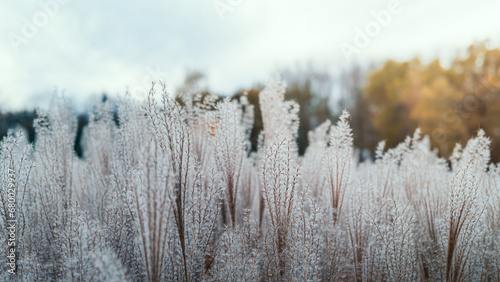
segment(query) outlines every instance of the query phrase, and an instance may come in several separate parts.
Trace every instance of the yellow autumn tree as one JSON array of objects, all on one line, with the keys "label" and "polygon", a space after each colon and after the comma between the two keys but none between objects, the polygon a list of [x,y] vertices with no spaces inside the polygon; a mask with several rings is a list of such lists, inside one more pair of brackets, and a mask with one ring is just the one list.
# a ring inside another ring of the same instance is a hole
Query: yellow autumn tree
[{"label": "yellow autumn tree", "polygon": [[456,143],[461,141],[466,134],[458,118],[454,116],[453,106],[461,101],[463,94],[460,89],[454,86],[449,80],[445,69],[440,65],[439,60],[435,60],[423,69],[419,75],[420,79],[416,101],[411,110],[411,117],[424,134],[429,134],[434,146],[438,147],[442,154],[447,155],[452,151]]},{"label": "yellow autumn tree", "polygon": [[373,123],[373,127],[377,135],[378,139],[387,141],[388,146],[393,146],[413,132],[415,128],[415,123],[410,117],[410,111],[413,101],[413,94],[412,90],[416,90],[413,79],[415,73],[420,67],[420,62],[417,58],[409,62],[400,63],[390,60],[385,63],[381,69],[375,71],[369,75],[369,81],[363,91],[363,99],[367,99],[369,114]]},{"label": "yellow autumn tree", "polygon": [[367,84],[363,91],[363,97],[369,105],[369,113],[373,127],[379,139],[386,140],[389,146],[394,146],[414,131],[416,127],[420,127],[423,133],[431,136],[432,145],[440,150],[442,156],[448,156],[452,151],[456,143],[464,144],[470,137],[476,135],[478,128],[483,128],[492,141],[492,161],[500,161],[500,49],[488,49],[485,43],[470,45],[465,56],[455,58],[448,68],[443,67],[437,59],[425,65],[417,58],[407,62],[397,62],[389,60],[379,69],[369,75]]}]

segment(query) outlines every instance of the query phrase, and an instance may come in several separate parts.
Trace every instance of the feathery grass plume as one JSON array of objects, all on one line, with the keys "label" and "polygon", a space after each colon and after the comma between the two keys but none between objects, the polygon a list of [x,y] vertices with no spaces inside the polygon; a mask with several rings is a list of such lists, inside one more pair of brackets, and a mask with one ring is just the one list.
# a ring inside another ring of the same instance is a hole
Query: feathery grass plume
[{"label": "feathery grass plume", "polygon": [[472,274],[467,271],[469,264],[474,263],[473,257],[471,257],[475,242],[480,234],[477,229],[483,210],[479,203],[478,194],[478,181],[475,175],[471,174],[472,167],[467,166],[457,171],[451,182],[451,188],[449,202],[449,212],[447,242],[446,255],[446,280],[451,281],[461,280]]},{"label": "feathery grass plume", "polygon": [[168,246],[170,223],[171,202],[169,199],[169,194],[172,189],[174,176],[171,167],[170,156],[162,154],[155,136],[151,136],[140,149],[141,162],[134,172],[133,199],[134,204],[132,212],[136,217],[135,226],[139,232],[138,241],[145,268],[145,276],[148,281],[161,281],[165,280],[164,271],[169,253]]},{"label": "feathery grass plume", "polygon": [[295,208],[296,189],[299,173],[299,166],[295,165],[290,137],[283,135],[278,135],[275,139],[274,143],[269,146],[262,162],[261,177],[262,187],[268,210],[271,225],[268,231],[271,242],[271,253],[268,253],[268,263],[266,270],[271,277],[280,278],[286,278],[289,261],[294,259],[288,251],[289,240],[289,236],[294,223],[293,212]]},{"label": "feathery grass plume", "polygon": [[248,127],[244,125],[246,115],[241,105],[235,101],[231,102],[226,98],[223,102],[218,104],[215,119],[211,121],[211,134],[214,140],[214,154],[215,160],[218,170],[221,174],[225,185],[226,203],[228,207],[232,228],[236,227],[236,216],[238,199],[237,198],[241,182],[242,167],[249,147],[248,136]]},{"label": "feathery grass plume", "polygon": [[482,216],[485,210],[484,200],[487,200],[481,197],[482,179],[485,174],[489,160],[489,139],[485,137],[484,131],[480,130],[477,137],[469,140],[458,161],[456,170],[450,184],[450,193],[448,207],[448,225],[446,255],[446,279],[450,281],[461,280],[477,280],[481,275],[481,270],[480,259],[478,259],[476,253],[481,253],[482,246],[481,241],[485,234],[481,227],[482,223]]},{"label": "feathery grass plume", "polygon": [[[1,268],[3,273],[10,275],[9,270],[13,270],[19,278],[29,277],[34,279],[39,277],[40,266],[36,263],[32,263],[28,254],[33,252],[32,229],[33,219],[29,204],[33,197],[30,187],[30,182],[34,168],[34,164],[31,158],[32,150],[21,130],[20,131],[16,133],[10,132],[0,143],[0,230],[2,230],[2,236],[0,236],[0,245],[5,246],[14,247],[16,260],[18,261],[16,265],[10,265],[6,264]],[[14,238],[11,237],[11,220],[15,220],[15,230],[18,235]],[[9,254],[5,252],[6,257]]]},{"label": "feathery grass plume", "polygon": [[[279,75],[273,75],[269,80],[265,88],[260,92],[259,99],[262,116],[263,130],[259,136],[259,154],[257,158],[259,163],[262,162],[263,155],[267,153],[268,147],[274,144],[278,135],[287,136],[291,141],[297,138],[299,123],[298,113],[299,111],[299,105],[293,101],[285,101],[286,84],[281,79]],[[264,195],[259,194],[259,226],[262,227],[263,218],[265,207]],[[297,145],[294,141],[292,145],[296,152]]]},{"label": "feathery grass plume", "polygon": [[403,157],[399,170],[401,180],[401,184],[406,197],[400,198],[406,200],[411,207],[415,216],[413,235],[416,246],[418,270],[420,279],[431,280],[438,280],[443,279],[442,274],[440,269],[445,260],[443,247],[444,245],[443,239],[446,231],[446,225],[443,217],[446,206],[448,180],[445,176],[449,174],[448,168],[445,160],[438,157],[436,151],[431,151],[430,146],[430,140],[426,137],[421,138],[418,128],[411,141],[411,145]]},{"label": "feathery grass plume", "polygon": [[474,173],[482,173],[486,171],[488,164],[490,160],[490,147],[491,141],[485,135],[484,130],[480,129],[477,134],[477,137],[473,138],[468,141],[466,146],[460,154],[456,152],[455,156],[460,156],[457,164],[456,169],[462,169],[467,166],[475,170]]},{"label": "feathery grass plume", "polygon": [[174,216],[180,245],[182,252],[182,258],[184,266],[184,280],[189,281],[188,268],[186,254],[186,217],[185,213],[187,209],[186,204],[186,195],[189,185],[190,169],[192,169],[195,161],[192,154],[191,131],[187,124],[185,119],[186,115],[179,104],[167,93],[166,86],[163,82],[160,86],[162,107],[158,108],[154,96],[156,89],[154,83],[151,89],[146,110],[146,113],[152,125],[155,134],[162,152],[170,157],[175,179],[173,200],[174,202]]},{"label": "feathery grass plume", "polygon": [[74,166],[76,158],[73,152],[73,144],[76,132],[76,119],[66,101],[62,99],[52,100],[51,111],[47,112],[38,111],[38,117],[34,122],[37,139],[35,145],[34,157],[37,167],[35,171],[33,188],[36,192],[36,209],[37,225],[36,229],[39,233],[36,239],[43,247],[39,249],[37,256],[41,261],[44,268],[45,276],[60,279],[69,275],[75,275],[75,264],[70,260],[73,256],[75,249],[71,248],[76,244],[74,234],[78,232],[76,203],[74,197]]},{"label": "feathery grass plume", "polygon": [[145,280],[144,271],[145,266],[141,256],[139,241],[135,239],[139,236],[139,232],[134,224],[137,216],[134,212],[134,189],[136,181],[135,172],[141,165],[142,157],[139,153],[151,134],[148,125],[147,118],[139,105],[127,99],[124,99],[119,102],[118,109],[118,115],[119,127],[117,131],[115,147],[112,155],[110,183],[112,192],[103,223],[106,231],[106,239],[109,245],[126,268],[127,274],[132,280]]},{"label": "feathery grass plume", "polygon": [[302,175],[301,182],[303,187],[309,186],[309,188],[315,197],[324,196],[323,191],[327,180],[326,173],[322,172],[325,168],[324,163],[325,153],[330,137],[329,132],[331,125],[330,120],[327,120],[314,130],[308,133],[309,145],[306,150],[303,157]]},{"label": "feathery grass plume", "polygon": [[344,198],[350,179],[354,163],[353,158],[353,142],[352,131],[348,122],[349,114],[347,111],[343,111],[336,126],[331,128],[330,139],[326,151],[325,167],[327,168],[327,183],[331,204],[333,222],[337,223],[341,215]]},{"label": "feathery grass plume", "polygon": [[[157,88],[153,85],[145,111],[150,123],[151,131],[157,142],[161,153],[168,156],[173,175],[173,189],[169,196],[172,203],[173,217],[176,229],[175,236],[180,247],[180,261],[182,261],[182,271],[183,275],[178,277],[174,274],[175,280],[200,280],[203,274],[204,261],[210,241],[213,237],[217,218],[216,205],[220,197],[221,185],[215,178],[216,174],[214,167],[203,168],[193,152],[193,145],[192,140],[193,130],[190,126],[190,108],[186,111],[167,93],[165,84],[161,82],[159,90],[161,95],[162,105],[159,109],[154,96]],[[210,181],[204,181],[207,173]]]},{"label": "feathery grass plume", "polygon": [[291,140],[295,140],[298,134],[299,120],[298,118],[299,106],[295,101],[287,101],[284,99],[286,88],[286,84],[281,79],[279,75],[274,75],[269,80],[265,88],[261,92],[259,96],[260,106],[262,114],[263,130],[264,142],[264,146],[269,146],[274,142],[277,135],[282,134],[289,136]]}]

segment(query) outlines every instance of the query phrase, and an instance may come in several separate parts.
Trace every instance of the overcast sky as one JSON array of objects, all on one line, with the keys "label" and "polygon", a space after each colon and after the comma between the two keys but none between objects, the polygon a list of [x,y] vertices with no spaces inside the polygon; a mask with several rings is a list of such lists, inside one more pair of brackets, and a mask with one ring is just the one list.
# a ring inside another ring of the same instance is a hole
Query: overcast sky
[{"label": "overcast sky", "polygon": [[[406,60],[418,55],[424,58],[440,57],[446,59],[454,56],[476,40],[490,39],[494,47],[500,46],[500,1],[486,0],[465,1],[447,0],[400,0],[399,5],[388,0],[339,0],[335,1],[317,0],[178,0],[146,1],[130,0],[114,1],[52,0],[30,1],[5,0],[0,3],[0,110],[31,108],[45,104],[53,93],[63,91],[78,102],[105,92],[112,95],[125,93],[127,87],[139,96],[144,84],[156,77],[166,80],[172,91],[182,82],[187,69],[196,69],[205,72],[210,90],[222,94],[230,94],[242,87],[250,87],[257,82],[265,82],[270,74],[276,69],[311,60],[329,66],[334,70],[347,66],[354,60],[362,63],[379,62],[389,58]],[[356,44],[355,37],[359,30],[369,38],[368,43]],[[357,52],[348,59],[340,46],[353,46]],[[381,17],[381,24],[372,24],[376,20],[373,11]]]}]

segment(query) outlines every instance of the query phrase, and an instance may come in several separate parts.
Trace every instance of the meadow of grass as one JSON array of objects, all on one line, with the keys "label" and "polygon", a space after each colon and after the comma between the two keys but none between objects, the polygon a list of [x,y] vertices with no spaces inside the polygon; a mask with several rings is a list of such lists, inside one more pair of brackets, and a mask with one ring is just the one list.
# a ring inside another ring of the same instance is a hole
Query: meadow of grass
[{"label": "meadow of grass", "polygon": [[[32,146],[22,132],[13,131],[1,141],[0,158],[0,244],[5,255],[0,276],[2,280],[37,281],[481,281],[500,281],[500,168],[490,162],[490,141],[481,130],[463,148],[458,144],[449,160],[440,158],[429,142],[418,130],[395,148],[386,149],[383,142],[379,143],[375,160],[359,163],[347,112],[343,113],[336,124],[327,121],[309,133],[309,145],[304,155],[297,154],[298,104],[284,99],[285,85],[277,78],[272,78],[260,95],[263,125],[257,151],[251,151],[250,136],[255,111],[244,95],[238,100],[217,100],[195,95],[174,99],[166,91],[162,82],[154,85],[147,100],[140,103],[124,96],[114,105],[109,102],[98,102],[89,109],[89,124],[82,135],[83,157],[79,158],[74,151],[77,117],[64,99],[56,97],[48,111],[39,111],[35,121],[36,141]],[[15,209],[15,274],[8,273],[9,213],[11,208]],[[15,187],[15,208],[8,200],[8,185]],[[114,114],[116,105],[118,113],[117,123]]]}]

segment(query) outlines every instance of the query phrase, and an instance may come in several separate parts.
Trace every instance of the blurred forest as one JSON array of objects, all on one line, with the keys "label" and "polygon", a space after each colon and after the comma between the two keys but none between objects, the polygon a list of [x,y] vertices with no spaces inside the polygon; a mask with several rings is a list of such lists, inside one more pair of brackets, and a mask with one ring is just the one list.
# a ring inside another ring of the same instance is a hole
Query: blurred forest
[{"label": "blurred forest", "polygon": [[[287,84],[286,99],[294,99],[300,106],[300,123],[298,139],[299,153],[303,154],[308,144],[307,133],[327,119],[335,121],[343,109],[347,109],[351,114],[351,124],[354,134],[354,145],[361,150],[360,159],[369,158],[379,141],[386,140],[387,147],[393,147],[411,135],[418,126],[424,134],[429,135],[432,144],[442,156],[449,157],[457,142],[463,146],[468,139],[476,135],[479,128],[483,129],[492,142],[492,162],[500,162],[500,49],[488,49],[484,43],[470,45],[465,56],[456,57],[449,67],[443,67],[438,59],[426,64],[417,58],[404,62],[386,61],[380,67],[367,69],[359,65],[354,65],[337,76],[311,65],[281,70],[282,77]],[[33,120],[36,116],[35,112],[2,113],[0,107],[0,139],[7,134],[8,129],[19,127],[26,129],[31,143],[36,138],[33,129]],[[259,94],[264,85],[258,85],[249,89],[243,89],[232,95],[230,99],[238,99],[245,94],[248,100],[255,108],[255,122],[251,137],[253,150],[257,148],[258,135],[263,126],[259,103]],[[204,78],[203,73],[195,71],[188,73],[183,85],[178,88],[176,95],[185,95],[195,89]],[[78,129],[75,142],[75,152],[81,157],[80,137],[82,130],[88,122],[88,116],[81,114],[78,118]],[[202,97],[211,96],[218,100],[223,98],[206,89],[197,87]],[[332,96],[333,89],[338,89],[340,94],[336,97]]]},{"label": "blurred forest", "polygon": [[[487,49],[483,43],[470,46],[465,57],[455,58],[448,69],[443,67],[437,59],[425,65],[417,58],[407,62],[388,61],[380,68],[372,72],[368,76],[367,83],[363,86],[361,96],[353,110],[365,113],[363,122],[369,123],[372,127],[373,132],[377,140],[387,140],[387,145],[391,147],[402,141],[418,127],[426,134],[430,136],[432,144],[444,156],[449,156],[457,143],[465,145],[466,140],[477,133],[478,129],[482,127],[492,142],[492,162],[500,162],[500,49]],[[353,129],[367,136],[372,135],[361,128],[356,127],[360,124],[355,124]],[[356,144],[361,147],[367,147],[373,149],[374,144],[369,142]]]}]

